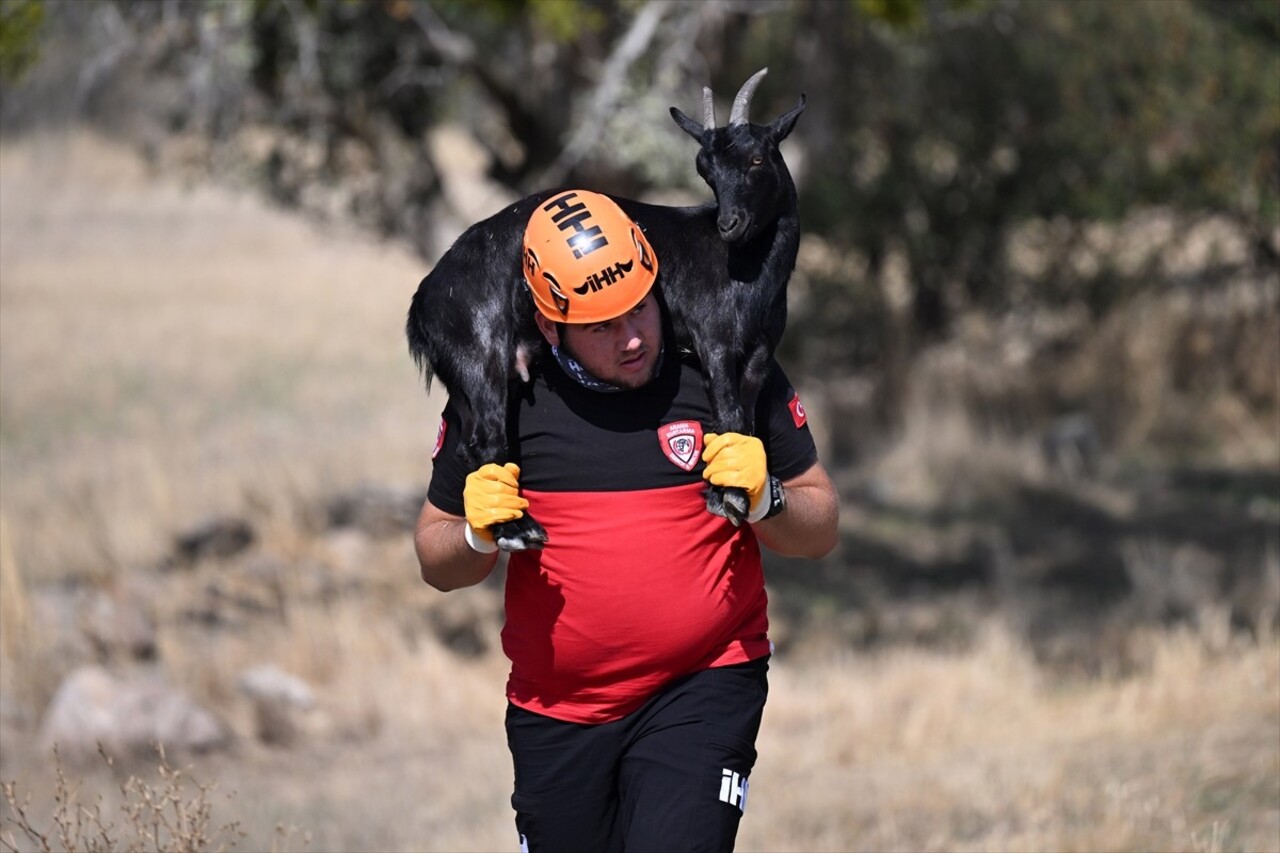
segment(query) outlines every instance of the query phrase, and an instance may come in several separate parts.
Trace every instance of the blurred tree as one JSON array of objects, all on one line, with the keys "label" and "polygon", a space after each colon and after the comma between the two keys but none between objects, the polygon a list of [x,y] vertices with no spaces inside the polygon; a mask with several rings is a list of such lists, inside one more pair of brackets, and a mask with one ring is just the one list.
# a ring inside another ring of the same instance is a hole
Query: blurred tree
[{"label": "blurred tree", "polygon": [[1272,0],[1195,0],[1198,6],[1208,14],[1220,17],[1238,27],[1244,35],[1263,40],[1273,45],[1280,45],[1280,4]]},{"label": "blurred tree", "polygon": [[[1088,228],[1155,205],[1228,217],[1253,236],[1257,261],[1275,266],[1280,199],[1280,5],[1273,0],[759,0],[556,0],[251,0],[117,0],[93,4],[2,0],[4,78],[30,58],[43,10],[107,20],[110,38],[90,44],[76,87],[84,93],[113,74],[133,88],[179,79],[183,96],[164,99],[163,127],[241,145],[244,128],[259,130],[252,160],[277,199],[296,205],[330,187],[347,213],[412,242],[428,257],[441,246],[425,237],[437,216],[444,178],[426,143],[429,132],[447,122],[464,128],[487,153],[489,174],[517,195],[557,183],[580,183],[627,196],[676,188],[707,196],[692,166],[692,147],[665,115],[671,104],[696,114],[700,86],[710,85],[723,102],[760,66],[773,69],[751,109],[760,122],[791,107],[800,90],[811,98],[793,139],[805,228],[828,259],[802,272],[804,290],[786,346],[799,365],[881,371],[884,417],[892,421],[904,366],[918,347],[947,334],[958,314],[1044,304],[1084,304],[1098,316],[1142,287],[1168,286],[1167,280],[1101,263],[1091,272],[1066,263]],[[1060,238],[1039,274],[1021,273],[1010,262],[1010,245],[1027,224],[1047,223]],[[125,56],[146,73],[124,76]]]},{"label": "blurred tree", "polygon": [[[890,257],[904,259],[910,285],[909,333],[915,343],[945,334],[957,312],[973,308],[999,311],[1021,302],[1086,300],[1097,314],[1137,287],[1158,285],[1157,279],[1120,281],[1106,268],[1094,280],[1069,274],[1066,264],[1050,265],[1047,278],[1028,291],[1010,274],[1006,251],[1017,226],[1035,218],[1055,219],[1076,228],[1098,221],[1115,221],[1136,207],[1157,205],[1229,215],[1253,234],[1263,261],[1274,263],[1271,240],[1280,196],[1280,53],[1270,40],[1241,32],[1242,9],[1226,15],[1185,2],[967,3],[860,1],[804,5],[795,25],[805,76],[820,83],[802,128],[815,161],[801,190],[806,228],[867,258],[866,281],[827,280],[811,317],[822,362],[862,363],[884,357],[890,305],[878,282]],[[872,304],[865,324],[830,305]],[[1260,19],[1277,4],[1250,6]]]},{"label": "blurred tree", "polygon": [[41,0],[0,0],[0,81],[12,82],[18,79],[26,69],[34,63],[39,53],[39,35],[44,17],[44,8]]},{"label": "blurred tree", "polygon": [[[322,179],[343,180],[342,154],[356,147],[384,171],[387,147],[411,151],[419,166],[407,176],[414,189],[393,194],[378,220],[383,231],[409,236],[428,256],[440,248],[422,241],[424,211],[439,194],[438,170],[425,143],[428,131],[447,122],[463,125],[487,151],[490,175],[517,192],[571,180],[607,186],[615,192],[636,191],[645,183],[644,171],[616,165],[602,145],[622,98],[635,92],[633,63],[647,59],[641,77],[653,72],[656,61],[650,57],[660,21],[671,11],[684,16],[705,16],[697,4],[563,0],[551,4],[522,0],[467,0],[354,2],[339,0],[253,0],[242,35],[230,36],[252,56],[242,87],[250,97],[244,120],[265,123],[323,145]],[[265,172],[274,196],[295,203],[302,197],[302,172],[291,164],[307,146],[277,146]],[[180,9],[196,21],[224,11],[217,3],[195,3]],[[673,39],[668,28],[661,57],[671,58]],[[182,123],[208,126],[208,120],[189,115]],[[649,121],[667,123],[666,115],[654,115]]]}]

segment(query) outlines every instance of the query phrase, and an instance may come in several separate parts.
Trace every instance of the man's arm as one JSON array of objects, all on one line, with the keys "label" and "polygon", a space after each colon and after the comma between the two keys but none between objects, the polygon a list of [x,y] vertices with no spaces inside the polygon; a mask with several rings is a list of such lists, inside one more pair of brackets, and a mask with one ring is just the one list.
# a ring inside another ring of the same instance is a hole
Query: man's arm
[{"label": "man's arm", "polygon": [[424,504],[416,525],[414,541],[422,579],[431,586],[442,591],[448,591],[477,584],[484,580],[496,565],[498,553],[481,554],[474,550],[465,540],[465,531],[468,524],[466,518],[447,513],[433,505],[428,499]]},{"label": "man's arm", "polygon": [[830,553],[838,542],[838,522],[839,504],[837,492],[827,473],[820,463],[816,463],[803,473],[783,482],[786,498],[786,508],[778,516],[753,523],[753,529],[761,543],[779,555],[795,557],[820,558]]}]

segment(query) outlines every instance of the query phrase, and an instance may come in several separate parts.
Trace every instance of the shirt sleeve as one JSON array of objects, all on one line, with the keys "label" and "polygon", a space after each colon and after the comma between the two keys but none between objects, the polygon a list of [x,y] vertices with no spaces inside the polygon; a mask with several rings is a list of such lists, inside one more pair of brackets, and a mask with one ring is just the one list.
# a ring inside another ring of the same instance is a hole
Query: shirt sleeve
[{"label": "shirt sleeve", "polygon": [[451,401],[445,405],[432,457],[433,465],[428,491],[428,501],[442,511],[459,516],[464,516],[463,492],[466,476],[470,473],[459,456],[458,449],[462,430],[457,411]]},{"label": "shirt sleeve", "polygon": [[784,481],[804,473],[818,461],[817,449],[807,422],[807,415],[797,393],[776,360],[771,360],[769,371],[757,402],[756,415],[756,432],[765,447],[770,473]]}]

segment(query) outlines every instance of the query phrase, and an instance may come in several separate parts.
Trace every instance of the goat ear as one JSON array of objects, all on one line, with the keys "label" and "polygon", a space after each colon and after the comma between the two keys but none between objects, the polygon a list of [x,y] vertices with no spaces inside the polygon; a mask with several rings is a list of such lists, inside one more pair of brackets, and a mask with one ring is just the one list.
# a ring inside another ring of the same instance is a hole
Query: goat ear
[{"label": "goat ear", "polygon": [[797,106],[787,113],[774,120],[768,127],[775,143],[779,143],[791,133],[800,114],[806,106],[806,97],[802,92]]},{"label": "goat ear", "polygon": [[686,115],[676,107],[671,107],[670,112],[677,125],[686,132],[701,143],[704,131],[703,125],[695,121]]}]

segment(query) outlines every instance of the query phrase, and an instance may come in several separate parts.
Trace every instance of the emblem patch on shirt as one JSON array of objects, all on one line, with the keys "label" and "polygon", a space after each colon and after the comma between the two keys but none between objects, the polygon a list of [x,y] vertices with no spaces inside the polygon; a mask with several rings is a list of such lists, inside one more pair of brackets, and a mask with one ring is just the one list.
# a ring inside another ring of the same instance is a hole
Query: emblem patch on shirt
[{"label": "emblem patch on shirt", "polygon": [[793,420],[797,429],[799,429],[805,425],[807,421],[807,415],[797,393],[796,393],[788,404]]},{"label": "emblem patch on shirt", "polygon": [[685,471],[692,471],[699,461],[703,448],[703,436],[701,424],[693,419],[670,423],[658,429],[659,442],[664,453],[671,462]]},{"label": "emblem patch on shirt", "polygon": [[430,459],[435,460],[438,456],[443,448],[447,429],[447,421],[442,417],[438,430],[435,446]]}]

